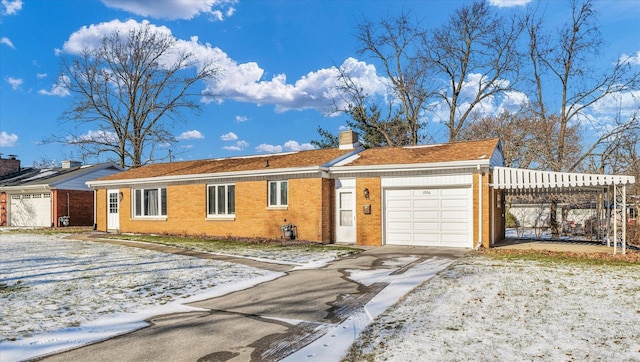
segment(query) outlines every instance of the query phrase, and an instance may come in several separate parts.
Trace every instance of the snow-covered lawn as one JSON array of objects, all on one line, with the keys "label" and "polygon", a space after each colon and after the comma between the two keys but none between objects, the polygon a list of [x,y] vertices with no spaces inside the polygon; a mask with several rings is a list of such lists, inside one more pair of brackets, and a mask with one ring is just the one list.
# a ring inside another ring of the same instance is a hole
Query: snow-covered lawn
[{"label": "snow-covered lawn", "polygon": [[[191,310],[182,304],[246,288],[261,282],[275,278],[283,274],[231,263],[201,259],[97,242],[64,240],[63,235],[51,236],[44,235],[7,233],[0,235],[0,358],[3,362],[31,357],[58,349],[63,349],[145,326],[143,320],[154,315]],[[299,254],[287,251],[287,261],[303,267],[330,258],[331,254],[303,252]],[[260,255],[272,260],[278,259],[276,250],[271,255]]]},{"label": "snow-covered lawn", "polygon": [[496,360],[603,361],[640,361],[640,266],[596,266],[580,264],[543,263],[536,261],[512,261],[496,260],[477,255],[463,258],[410,293],[397,304],[381,315],[360,337],[346,360],[353,361],[441,361],[464,360],[492,361]]}]

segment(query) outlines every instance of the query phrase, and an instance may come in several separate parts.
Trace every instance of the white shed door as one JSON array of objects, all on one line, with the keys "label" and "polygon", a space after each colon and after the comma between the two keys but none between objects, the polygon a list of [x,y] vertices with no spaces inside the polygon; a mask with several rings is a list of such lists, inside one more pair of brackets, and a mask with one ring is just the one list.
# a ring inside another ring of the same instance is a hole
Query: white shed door
[{"label": "white shed door", "polygon": [[26,226],[49,227],[51,226],[51,193],[32,193],[30,194],[19,194],[11,195],[10,206],[10,221],[9,226]]},{"label": "white shed door", "polygon": [[472,196],[470,187],[463,188],[446,188],[438,189],[432,188],[410,189],[386,189],[385,194],[385,244],[451,247],[462,247],[469,248],[473,247],[472,234]]}]

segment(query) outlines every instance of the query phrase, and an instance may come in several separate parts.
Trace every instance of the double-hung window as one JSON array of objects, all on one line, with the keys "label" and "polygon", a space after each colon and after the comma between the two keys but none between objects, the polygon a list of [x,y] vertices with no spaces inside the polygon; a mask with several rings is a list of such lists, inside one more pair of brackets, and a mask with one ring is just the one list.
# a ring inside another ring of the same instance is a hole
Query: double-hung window
[{"label": "double-hung window", "polygon": [[235,184],[221,184],[219,185],[211,185],[207,186],[207,217],[229,217],[235,215]]},{"label": "double-hung window", "polygon": [[288,204],[288,181],[270,181],[268,184],[268,193],[269,207],[286,207]]},{"label": "double-hung window", "polygon": [[134,189],[134,216],[142,218],[147,217],[167,217],[167,188],[151,188],[149,189]]}]

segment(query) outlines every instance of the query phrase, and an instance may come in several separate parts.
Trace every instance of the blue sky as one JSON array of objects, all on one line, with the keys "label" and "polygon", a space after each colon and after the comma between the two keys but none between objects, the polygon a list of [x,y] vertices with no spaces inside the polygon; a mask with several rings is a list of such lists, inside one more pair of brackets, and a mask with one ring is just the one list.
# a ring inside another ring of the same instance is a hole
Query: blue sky
[{"label": "blue sky", "polygon": [[[354,1],[308,1],[208,0],[196,1],[160,0],[2,0],[0,4],[0,151],[4,157],[15,153],[26,167],[43,160],[59,161],[78,158],[79,152],[73,148],[41,143],[44,139],[70,125],[59,122],[59,117],[69,104],[71,97],[55,85],[60,69],[60,54],[70,53],[106,30],[146,21],[166,31],[195,50],[217,57],[223,69],[224,78],[214,84],[200,84],[201,90],[210,87],[223,95],[214,102],[203,103],[203,111],[199,114],[186,113],[185,122],[175,124],[172,130],[180,142],[174,152],[177,159],[190,160],[308,149],[310,140],[319,138],[315,129],[319,126],[336,133],[345,125],[346,115],[327,116],[332,83],[338,66],[357,70],[363,81],[374,86],[382,75],[364,58],[356,56],[355,25],[364,18],[375,20],[403,10],[436,27],[466,1]],[[630,55],[638,67],[640,54],[640,0],[595,1],[606,46],[601,66],[607,67],[623,55]],[[548,24],[559,26],[567,17],[568,1],[542,1]],[[519,11],[529,0],[492,0],[491,4],[501,11]],[[87,135],[95,131],[89,127],[80,131]],[[96,162],[105,161],[107,157],[87,161]]]}]

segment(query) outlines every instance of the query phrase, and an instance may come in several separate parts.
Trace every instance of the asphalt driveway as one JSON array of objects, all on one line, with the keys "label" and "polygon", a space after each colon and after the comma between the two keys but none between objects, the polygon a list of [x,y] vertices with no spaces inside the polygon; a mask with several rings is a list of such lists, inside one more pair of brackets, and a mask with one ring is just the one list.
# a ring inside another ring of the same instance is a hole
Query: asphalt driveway
[{"label": "asphalt driveway", "polygon": [[[290,270],[282,277],[245,290],[191,304],[201,310],[195,312],[158,316],[149,320],[149,327],[77,349],[43,358],[47,361],[278,361],[292,354],[315,341],[337,335],[334,331],[355,315],[372,315],[365,307],[372,299],[390,289],[389,285],[404,285],[405,289],[412,286],[403,278],[411,274],[413,283],[420,281],[447,267],[451,262],[465,254],[466,250],[412,247],[385,247],[369,248],[362,253],[337,260],[320,269]],[[227,261],[238,262],[276,271],[287,271],[291,267],[236,258],[224,257]],[[431,271],[427,274],[416,277],[412,270],[425,267]],[[186,253],[181,249],[151,246],[165,252]],[[323,352],[316,349],[309,357],[322,358]],[[211,258],[216,256],[188,251],[195,256]],[[328,354],[332,343],[324,342]],[[370,322],[365,320],[360,325]]]}]

